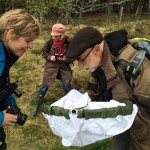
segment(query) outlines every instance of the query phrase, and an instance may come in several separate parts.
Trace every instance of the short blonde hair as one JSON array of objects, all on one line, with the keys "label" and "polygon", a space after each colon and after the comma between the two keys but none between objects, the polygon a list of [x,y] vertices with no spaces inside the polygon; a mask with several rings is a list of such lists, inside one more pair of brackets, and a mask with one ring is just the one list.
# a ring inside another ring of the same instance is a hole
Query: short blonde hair
[{"label": "short blonde hair", "polygon": [[22,37],[20,36],[29,38],[29,40],[33,40],[37,37],[38,37],[41,32],[41,26],[38,20],[34,17],[26,12],[25,10],[21,9],[13,9],[3,14],[0,18],[0,39],[3,40],[1,39],[5,40],[6,34],[9,29],[13,29],[15,32],[15,37],[13,38]]}]

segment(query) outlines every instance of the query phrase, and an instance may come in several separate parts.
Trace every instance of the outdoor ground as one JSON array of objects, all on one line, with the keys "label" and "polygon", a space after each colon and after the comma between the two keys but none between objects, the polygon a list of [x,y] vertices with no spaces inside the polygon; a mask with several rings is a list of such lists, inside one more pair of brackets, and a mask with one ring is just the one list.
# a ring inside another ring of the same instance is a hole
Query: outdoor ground
[{"label": "outdoor ground", "polygon": [[[58,136],[53,135],[50,129],[46,120],[40,112],[36,118],[32,118],[30,114],[31,112],[34,100],[35,94],[38,90],[39,87],[42,82],[43,73],[45,60],[41,56],[40,50],[46,39],[50,38],[50,26],[57,21],[50,18],[47,24],[43,25],[43,31],[41,35],[34,43],[34,47],[32,51],[25,54],[14,66],[11,71],[11,81],[15,81],[18,85],[23,94],[21,98],[17,98],[18,105],[22,110],[22,112],[28,115],[28,119],[24,125],[24,126],[15,125],[11,126],[6,126],[5,129],[7,136],[8,150],[69,150],[84,150],[82,149],[91,150],[111,150],[111,139],[104,140],[88,146],[82,148],[74,147],[64,147],[61,143],[61,138],[57,137]],[[118,16],[114,15],[108,22],[107,17],[102,15],[97,16],[83,17],[83,23],[79,26],[77,25],[78,20],[74,17],[74,25],[66,25],[67,29],[67,33],[69,36],[73,36],[79,28],[82,28],[86,26],[92,26],[96,28],[101,31],[103,35],[111,31],[116,30],[121,28],[125,28],[129,33],[129,38],[137,37],[141,37],[150,38],[150,15],[144,15],[140,18],[134,16],[134,15],[129,14],[125,16],[124,15],[122,24],[117,24]],[[79,89],[81,88],[85,88],[89,77],[90,76],[86,74],[85,70],[81,70],[77,67],[77,63],[75,62],[74,66],[71,66],[73,71],[73,75],[72,86]],[[63,96],[63,92],[61,88],[61,84],[60,81],[56,81],[54,88],[49,90],[45,97],[45,101],[56,100]]]}]

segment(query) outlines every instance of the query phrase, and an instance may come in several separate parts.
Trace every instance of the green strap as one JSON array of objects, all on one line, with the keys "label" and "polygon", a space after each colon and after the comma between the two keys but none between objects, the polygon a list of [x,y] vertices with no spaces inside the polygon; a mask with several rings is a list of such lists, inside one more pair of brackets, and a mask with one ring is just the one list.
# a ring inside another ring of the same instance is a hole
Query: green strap
[{"label": "green strap", "polygon": [[135,57],[131,63],[127,62],[129,61],[123,60],[119,60],[118,63],[118,67],[119,65],[122,69],[124,73],[126,78],[130,84],[133,89],[134,87],[133,79],[134,81],[138,76],[140,72],[139,67],[140,69],[140,66],[142,63],[145,57],[145,54],[146,52],[142,50],[138,50],[138,55],[136,56]]},{"label": "green strap", "polygon": [[145,55],[146,52],[141,50],[140,51],[139,49],[138,54],[131,63],[127,65],[126,71],[131,77],[133,77],[131,76],[136,77],[136,72],[137,74],[139,67],[140,69],[140,66],[142,63],[144,59]]},{"label": "green strap", "polygon": [[67,109],[61,108],[63,107],[56,106],[52,106],[44,104],[41,106],[42,111],[47,114],[50,115],[60,116],[64,116],[66,119],[70,119],[69,114],[69,110]]},{"label": "green strap", "polygon": [[127,105],[125,106],[119,106],[110,108],[106,108],[91,110],[87,109],[83,110],[79,110],[78,112],[78,116],[76,117],[81,118],[89,119],[94,118],[104,118],[102,119],[109,118],[114,118],[119,115],[125,116],[126,115],[131,115],[133,110],[133,105],[131,101],[121,101]]},{"label": "green strap", "polygon": [[142,40],[146,41],[150,41],[150,39],[144,38],[140,38],[136,37],[138,38],[134,38],[131,40],[138,41]]},{"label": "green strap", "polygon": [[[109,108],[96,109],[90,110],[89,109],[77,110],[78,111],[74,110],[74,112],[72,109],[72,113],[77,113],[77,118],[83,118],[87,119],[96,118],[114,118],[119,115],[125,116],[126,115],[131,115],[133,110],[133,107],[132,102],[128,101],[123,101],[121,102],[126,104],[126,106],[120,106]],[[63,107],[56,106],[52,106],[43,104],[41,107],[43,112],[49,115],[62,116],[63,116],[67,119],[70,119],[69,115],[70,111],[67,109],[61,108]]]}]

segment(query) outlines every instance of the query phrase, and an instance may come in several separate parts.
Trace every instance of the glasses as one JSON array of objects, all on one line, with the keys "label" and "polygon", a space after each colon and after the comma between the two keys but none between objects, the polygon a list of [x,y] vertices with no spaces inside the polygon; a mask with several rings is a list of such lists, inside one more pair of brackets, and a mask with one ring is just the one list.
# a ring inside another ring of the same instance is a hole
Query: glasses
[{"label": "glasses", "polygon": [[84,61],[89,55],[95,46],[91,48],[91,49],[84,58],[78,57],[77,60],[80,61]]}]

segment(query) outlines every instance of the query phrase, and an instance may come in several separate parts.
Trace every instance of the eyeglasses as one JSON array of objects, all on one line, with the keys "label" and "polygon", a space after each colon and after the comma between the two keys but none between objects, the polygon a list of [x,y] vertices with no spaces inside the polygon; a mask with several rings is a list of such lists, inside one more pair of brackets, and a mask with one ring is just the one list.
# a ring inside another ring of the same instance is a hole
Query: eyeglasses
[{"label": "eyeglasses", "polygon": [[84,58],[79,57],[77,58],[75,59],[79,61],[84,61],[89,55],[94,48],[96,46],[92,47],[91,49]]}]

